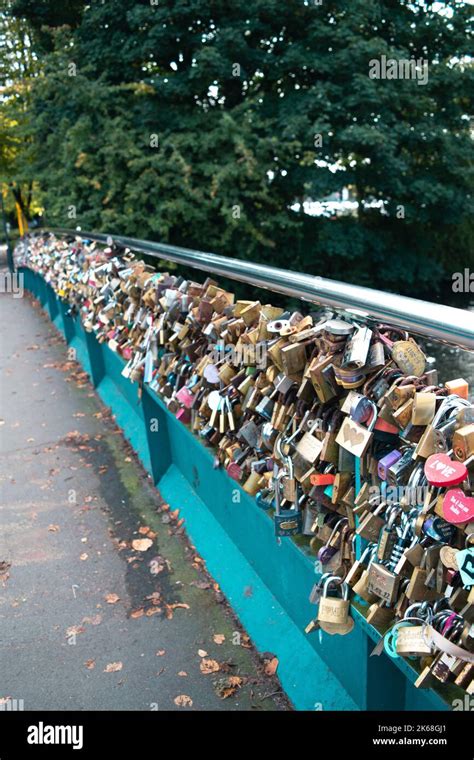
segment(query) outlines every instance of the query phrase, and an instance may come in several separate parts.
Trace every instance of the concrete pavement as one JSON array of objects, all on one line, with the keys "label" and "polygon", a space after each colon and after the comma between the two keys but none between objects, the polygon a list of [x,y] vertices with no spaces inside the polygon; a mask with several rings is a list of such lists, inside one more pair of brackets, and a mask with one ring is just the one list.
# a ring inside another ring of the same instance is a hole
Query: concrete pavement
[{"label": "concrete pavement", "polygon": [[39,307],[27,296],[18,299],[4,292],[0,296],[1,357],[0,420],[2,475],[0,490],[0,698],[23,700],[24,710],[280,710],[291,709],[272,670],[272,653],[259,657],[187,539],[178,517],[162,500],[77,363],[68,360],[66,344]]}]

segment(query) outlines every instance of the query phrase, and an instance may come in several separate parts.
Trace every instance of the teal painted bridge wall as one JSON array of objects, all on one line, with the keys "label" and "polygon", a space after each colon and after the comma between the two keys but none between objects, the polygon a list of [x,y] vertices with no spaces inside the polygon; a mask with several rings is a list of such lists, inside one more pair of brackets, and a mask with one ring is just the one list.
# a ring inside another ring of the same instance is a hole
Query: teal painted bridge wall
[{"label": "teal painted bridge wall", "polygon": [[221,469],[213,469],[213,453],[170,413],[159,397],[145,385],[140,399],[137,385],[122,377],[123,359],[83,329],[80,319],[67,315],[68,308],[40,276],[28,269],[21,269],[25,286],[41,303],[76,355],[105,404],[111,408],[120,426],[165,499],[184,516],[187,532],[258,649],[273,652],[279,659],[278,673],[283,687],[297,710],[447,710],[446,704],[434,690],[419,690],[412,686],[417,674],[401,657],[394,661],[384,654],[379,657],[369,656],[380,636],[357,610],[352,611],[356,623],[351,633],[345,637],[303,633],[305,626],[315,613],[315,607],[308,602],[308,595],[315,580],[314,561],[289,538],[277,544],[271,518]]}]

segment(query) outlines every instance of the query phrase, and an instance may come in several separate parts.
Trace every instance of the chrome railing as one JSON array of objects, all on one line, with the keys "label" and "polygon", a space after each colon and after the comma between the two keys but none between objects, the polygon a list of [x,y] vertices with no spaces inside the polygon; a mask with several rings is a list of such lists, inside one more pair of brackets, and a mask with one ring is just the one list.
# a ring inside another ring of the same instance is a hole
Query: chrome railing
[{"label": "chrome railing", "polygon": [[401,328],[417,335],[451,344],[470,351],[474,351],[474,313],[465,310],[408,297],[297,272],[161,243],[146,241],[119,235],[111,235],[60,228],[49,228],[38,232],[50,232],[60,236],[71,236],[106,244],[115,243],[135,251],[249,284],[258,287],[344,312],[359,319],[373,320]]}]

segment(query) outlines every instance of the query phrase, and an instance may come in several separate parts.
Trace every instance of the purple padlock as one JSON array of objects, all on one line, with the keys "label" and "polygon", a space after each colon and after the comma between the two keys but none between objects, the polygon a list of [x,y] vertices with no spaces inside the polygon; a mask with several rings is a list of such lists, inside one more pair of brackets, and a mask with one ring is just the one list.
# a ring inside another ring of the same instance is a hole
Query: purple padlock
[{"label": "purple padlock", "polygon": [[377,469],[378,475],[382,480],[386,481],[388,477],[388,472],[389,468],[401,459],[402,454],[399,450],[394,450],[379,460]]},{"label": "purple padlock", "polygon": [[329,562],[335,555],[339,551],[342,535],[336,547],[330,545],[332,540],[336,534],[342,524],[348,523],[347,518],[341,518],[336,524],[333,529],[329,538],[325,545],[320,548],[317,553],[317,558],[323,565]]}]

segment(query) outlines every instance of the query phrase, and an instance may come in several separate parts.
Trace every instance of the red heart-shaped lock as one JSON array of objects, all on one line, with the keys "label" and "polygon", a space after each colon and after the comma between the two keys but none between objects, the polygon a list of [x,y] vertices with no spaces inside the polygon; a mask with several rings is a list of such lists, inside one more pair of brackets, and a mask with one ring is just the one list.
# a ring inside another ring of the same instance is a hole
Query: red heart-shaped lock
[{"label": "red heart-shaped lock", "polygon": [[454,524],[463,524],[474,520],[474,497],[469,497],[459,488],[455,488],[447,491],[443,500],[443,515],[446,520]]},{"label": "red heart-shaped lock", "polygon": [[457,485],[467,478],[468,472],[466,466],[461,462],[451,460],[447,454],[441,453],[430,455],[425,463],[424,472],[429,483],[437,487],[448,487]]}]

